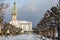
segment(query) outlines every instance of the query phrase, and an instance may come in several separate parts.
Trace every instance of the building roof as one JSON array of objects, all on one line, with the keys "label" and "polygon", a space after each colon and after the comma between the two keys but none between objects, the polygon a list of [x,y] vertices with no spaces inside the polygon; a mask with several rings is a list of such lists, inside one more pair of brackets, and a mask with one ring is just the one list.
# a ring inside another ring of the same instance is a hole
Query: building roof
[{"label": "building roof", "polygon": [[29,23],[31,22],[25,21],[18,21],[21,23]]},{"label": "building roof", "polygon": [[[27,23],[31,23],[33,22],[23,21],[18,20],[16,21],[10,21],[9,23],[15,26],[19,27],[21,23],[22,24],[23,22],[23,24]],[[15,23],[12,23],[13,22]]]},{"label": "building roof", "polygon": [[[16,23],[14,24],[25,23],[32,23],[28,21],[24,21],[16,20],[18,21],[13,21]],[[9,23],[14,22],[12,21]]]}]

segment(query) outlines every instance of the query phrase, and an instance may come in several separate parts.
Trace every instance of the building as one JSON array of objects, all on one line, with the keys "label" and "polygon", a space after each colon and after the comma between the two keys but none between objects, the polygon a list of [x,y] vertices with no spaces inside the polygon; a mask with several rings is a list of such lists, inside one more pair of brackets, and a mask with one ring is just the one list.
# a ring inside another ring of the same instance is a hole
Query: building
[{"label": "building", "polygon": [[13,25],[18,28],[22,29],[21,33],[22,31],[22,33],[27,32],[32,32],[32,22],[25,21],[17,20],[17,14],[16,3],[14,1],[14,6],[12,12],[12,19],[9,23]]}]

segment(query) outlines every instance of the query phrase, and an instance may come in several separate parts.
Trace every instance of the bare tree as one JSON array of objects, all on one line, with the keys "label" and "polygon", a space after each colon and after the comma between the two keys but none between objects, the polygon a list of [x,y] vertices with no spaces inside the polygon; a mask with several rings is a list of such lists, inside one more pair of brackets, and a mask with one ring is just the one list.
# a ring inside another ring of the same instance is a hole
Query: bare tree
[{"label": "bare tree", "polygon": [[[55,40],[55,35],[56,31],[55,33],[56,29],[54,28],[57,28],[58,34],[58,40],[60,40],[60,35],[59,37],[60,33],[60,0],[59,3],[57,6],[53,6],[50,10],[47,10],[47,11],[42,19],[39,24],[39,25],[36,26],[40,28],[38,29],[46,29],[44,28],[48,29],[49,28],[51,32],[52,30],[51,34],[52,33],[51,35],[53,36],[50,37],[54,40]],[[54,38],[52,38],[52,37],[53,37]]]},{"label": "bare tree", "polygon": [[6,4],[3,2],[1,2],[6,0],[0,0],[0,23],[2,23],[4,18],[4,11],[3,10],[7,8],[8,8],[8,4]]}]

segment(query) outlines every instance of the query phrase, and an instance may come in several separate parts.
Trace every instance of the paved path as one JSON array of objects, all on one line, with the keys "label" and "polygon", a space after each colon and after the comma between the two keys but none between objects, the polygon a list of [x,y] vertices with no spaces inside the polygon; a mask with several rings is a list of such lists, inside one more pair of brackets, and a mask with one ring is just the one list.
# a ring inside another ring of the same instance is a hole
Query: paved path
[{"label": "paved path", "polygon": [[[39,35],[29,34],[20,34],[22,35],[13,36],[4,38],[0,38],[0,40],[41,40],[43,39],[39,38]],[[48,40],[47,38],[46,40]],[[45,38],[44,37],[44,39],[45,39]]]}]

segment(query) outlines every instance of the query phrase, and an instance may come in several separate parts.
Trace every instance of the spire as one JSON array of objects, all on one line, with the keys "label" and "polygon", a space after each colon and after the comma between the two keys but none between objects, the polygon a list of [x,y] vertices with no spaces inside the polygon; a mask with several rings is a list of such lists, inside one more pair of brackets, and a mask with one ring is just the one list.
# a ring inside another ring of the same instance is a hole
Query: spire
[{"label": "spire", "polygon": [[17,17],[17,14],[16,3],[14,2],[12,13],[12,20],[15,21],[16,21]]},{"label": "spire", "polygon": [[14,1],[14,4],[13,11],[16,12],[16,3]]}]

